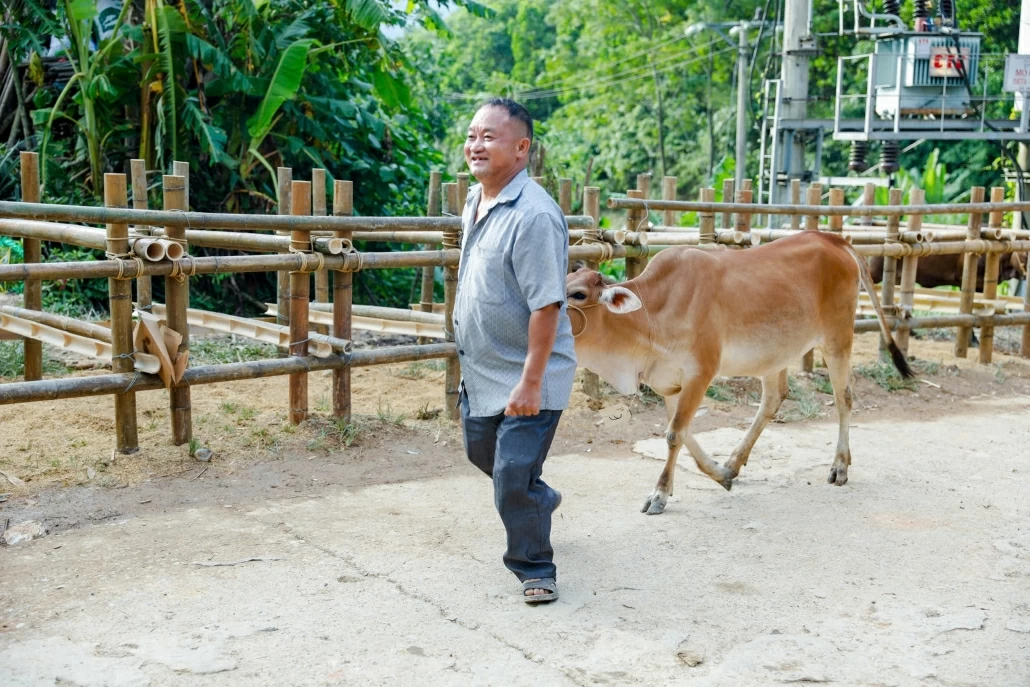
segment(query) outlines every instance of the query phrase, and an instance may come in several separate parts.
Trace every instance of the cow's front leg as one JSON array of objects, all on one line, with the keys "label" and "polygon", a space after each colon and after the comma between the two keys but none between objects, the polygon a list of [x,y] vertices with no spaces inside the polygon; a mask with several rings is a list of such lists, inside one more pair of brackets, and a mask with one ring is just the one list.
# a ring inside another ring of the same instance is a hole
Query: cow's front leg
[{"label": "cow's front leg", "polygon": [[788,385],[787,370],[783,369],[779,373],[762,377],[762,387],[763,391],[760,406],[752,423],[747,432],[735,448],[725,466],[734,479],[739,475],[740,469],[747,464],[750,453],[761,433],[775,415],[788,393]]},{"label": "cow's front leg", "polygon": [[732,479],[726,469],[720,466],[707,456],[690,434],[689,425],[695,414],[714,375],[707,375],[703,377],[698,377],[683,385],[680,394],[666,399],[667,408],[672,408],[669,412],[670,420],[666,434],[668,449],[667,462],[654,489],[645,502],[641,511],[650,515],[662,513],[673,491],[674,476],[677,459],[680,450],[685,444],[701,470],[729,490]]}]

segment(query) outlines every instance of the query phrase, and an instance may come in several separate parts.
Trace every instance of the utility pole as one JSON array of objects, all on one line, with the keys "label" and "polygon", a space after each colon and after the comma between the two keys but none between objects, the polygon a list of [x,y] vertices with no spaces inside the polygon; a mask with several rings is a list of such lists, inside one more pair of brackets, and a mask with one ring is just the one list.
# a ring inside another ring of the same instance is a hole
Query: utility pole
[{"label": "utility pole", "polygon": [[[782,104],[781,119],[799,122],[806,118],[809,83],[809,60],[815,49],[814,39],[810,34],[811,0],[785,0],[782,71],[781,72]],[[772,193],[772,202],[777,202],[780,192],[776,172],[786,172],[788,181],[784,189],[789,188],[789,180],[800,177],[805,170],[805,141],[799,130],[787,123],[783,131],[784,139],[779,147],[779,159],[775,163],[770,181]]]},{"label": "utility pole", "polygon": [[[1030,0],[1022,0],[1018,39],[1018,54],[1030,54]],[[1020,142],[1018,148],[1017,162],[1022,169],[1026,170],[1030,161],[1030,148],[1027,143]],[[1024,200],[1030,197],[1030,183],[1019,189],[1017,181],[1017,199]],[[1023,95],[1016,93],[1017,104],[1021,102],[1022,110],[1030,106],[1030,99]],[[1022,213],[1016,212],[1013,219],[1015,229],[1022,229]]]},{"label": "utility pole", "polygon": [[749,47],[747,34],[748,22],[742,22],[729,33],[736,31],[738,38],[737,73],[737,94],[735,168],[735,189],[741,189],[746,170],[747,119],[749,87],[748,67]]}]

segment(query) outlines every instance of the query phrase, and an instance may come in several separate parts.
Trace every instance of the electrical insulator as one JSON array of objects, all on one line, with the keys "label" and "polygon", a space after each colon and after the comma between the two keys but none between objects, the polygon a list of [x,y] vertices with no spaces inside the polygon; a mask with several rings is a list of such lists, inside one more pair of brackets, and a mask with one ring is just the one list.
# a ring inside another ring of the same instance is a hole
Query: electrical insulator
[{"label": "electrical insulator", "polygon": [[880,167],[881,171],[887,175],[892,175],[899,171],[900,167],[899,160],[900,152],[898,143],[893,141],[885,141],[881,144]]},{"label": "electrical insulator", "polygon": [[928,4],[928,0],[915,0],[913,16],[915,18],[928,18],[930,14]]},{"label": "electrical insulator", "polygon": [[868,150],[868,143],[864,141],[851,141],[851,147],[848,168],[851,171],[860,173],[866,171],[869,166],[867,162]]},{"label": "electrical insulator", "polygon": [[883,0],[883,8],[885,13],[888,14],[897,16],[900,11],[900,4],[901,0]]},{"label": "electrical insulator", "polygon": [[937,7],[937,14],[942,20],[943,25],[948,26],[954,26],[955,12],[954,0],[939,0]]}]

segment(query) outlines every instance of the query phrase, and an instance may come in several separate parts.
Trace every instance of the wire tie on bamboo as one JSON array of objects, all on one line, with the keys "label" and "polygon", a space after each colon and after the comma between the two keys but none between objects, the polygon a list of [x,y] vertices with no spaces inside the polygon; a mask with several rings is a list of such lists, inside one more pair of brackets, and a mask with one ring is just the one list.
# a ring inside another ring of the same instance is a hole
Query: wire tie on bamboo
[{"label": "wire tie on bamboo", "polygon": [[141,374],[139,370],[135,370],[132,378],[122,393],[128,393],[140,378]]},{"label": "wire tie on bamboo", "polygon": [[[131,252],[123,253],[119,253],[108,250],[105,250],[105,257],[110,260],[116,261],[118,265],[118,273],[115,280],[133,279],[142,276],[144,271],[144,263],[143,259]],[[125,267],[130,261],[134,263],[136,267],[135,273],[131,275],[125,275]]]}]

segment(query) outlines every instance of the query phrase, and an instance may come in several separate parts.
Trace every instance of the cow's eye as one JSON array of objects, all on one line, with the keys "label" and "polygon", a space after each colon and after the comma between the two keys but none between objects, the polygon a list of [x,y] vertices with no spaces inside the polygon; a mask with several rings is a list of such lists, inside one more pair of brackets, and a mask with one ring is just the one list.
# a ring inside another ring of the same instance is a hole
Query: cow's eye
[{"label": "cow's eye", "polygon": [[570,298],[580,301],[586,300],[587,296],[584,292],[575,292],[570,294]]}]

